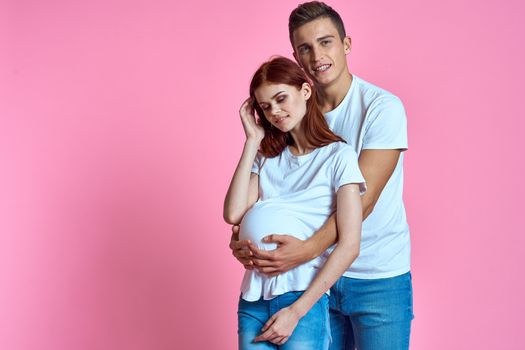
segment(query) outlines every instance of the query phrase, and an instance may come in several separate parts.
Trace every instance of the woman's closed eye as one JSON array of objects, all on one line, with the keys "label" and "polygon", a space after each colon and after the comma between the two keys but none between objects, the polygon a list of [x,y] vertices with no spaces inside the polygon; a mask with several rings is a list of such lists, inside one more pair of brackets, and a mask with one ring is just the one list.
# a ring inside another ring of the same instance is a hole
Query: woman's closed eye
[{"label": "woman's closed eye", "polygon": [[285,101],[287,96],[286,95],[282,95],[280,96],[276,99],[278,103],[281,103]]}]

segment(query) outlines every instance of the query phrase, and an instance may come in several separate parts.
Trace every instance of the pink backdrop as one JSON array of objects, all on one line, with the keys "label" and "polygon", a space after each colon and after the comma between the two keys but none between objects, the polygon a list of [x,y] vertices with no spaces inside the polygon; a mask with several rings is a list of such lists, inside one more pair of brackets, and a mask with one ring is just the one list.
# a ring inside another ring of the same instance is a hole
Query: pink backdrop
[{"label": "pink backdrop", "polygon": [[[247,93],[247,83],[256,66],[273,54],[291,55],[287,34],[287,17],[297,1],[125,1],[3,0],[0,5],[0,296],[0,348],[8,350],[175,349],[233,349],[236,345],[236,303],[242,270],[228,250],[229,228],[221,219],[222,200],[244,139],[237,112]],[[525,284],[523,278],[525,234],[522,223],[524,124],[523,106],[525,7],[519,0],[391,1],[334,1],[330,3],[341,12],[354,43],[348,62],[354,73],[400,95],[408,111],[410,149],[406,155],[406,200],[413,241],[413,266],[416,318],[413,325],[412,349],[522,349]]]}]

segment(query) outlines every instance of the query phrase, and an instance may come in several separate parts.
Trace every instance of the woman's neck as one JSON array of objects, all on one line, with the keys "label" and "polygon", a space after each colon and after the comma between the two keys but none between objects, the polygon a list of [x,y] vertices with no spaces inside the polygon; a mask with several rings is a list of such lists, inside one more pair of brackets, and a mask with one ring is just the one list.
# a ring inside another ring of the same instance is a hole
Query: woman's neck
[{"label": "woman's neck", "polygon": [[310,145],[306,139],[305,134],[302,130],[294,130],[290,131],[290,133],[294,141],[293,145],[290,146],[290,151],[291,149],[292,154],[298,156],[310,153],[315,148]]}]

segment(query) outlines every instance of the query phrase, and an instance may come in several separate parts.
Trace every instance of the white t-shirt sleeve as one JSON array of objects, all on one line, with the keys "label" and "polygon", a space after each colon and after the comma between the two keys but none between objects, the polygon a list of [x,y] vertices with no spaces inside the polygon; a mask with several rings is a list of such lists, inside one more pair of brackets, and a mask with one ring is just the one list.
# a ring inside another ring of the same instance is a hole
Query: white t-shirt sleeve
[{"label": "white t-shirt sleeve", "polygon": [[400,99],[394,95],[385,96],[371,104],[367,112],[367,122],[362,149],[400,149],[404,151],[408,149],[407,130],[407,121],[405,109]]},{"label": "white t-shirt sleeve", "polygon": [[265,157],[259,152],[258,152],[256,157],[252,166],[251,172],[259,175],[262,167],[264,163]]},{"label": "white t-shirt sleeve", "polygon": [[347,184],[353,184],[351,183],[359,184],[360,194],[363,195],[366,191],[366,185],[365,180],[359,168],[357,155],[353,149],[349,146],[345,145],[335,156],[334,163],[334,170],[333,177],[334,191],[337,192],[340,187]]}]

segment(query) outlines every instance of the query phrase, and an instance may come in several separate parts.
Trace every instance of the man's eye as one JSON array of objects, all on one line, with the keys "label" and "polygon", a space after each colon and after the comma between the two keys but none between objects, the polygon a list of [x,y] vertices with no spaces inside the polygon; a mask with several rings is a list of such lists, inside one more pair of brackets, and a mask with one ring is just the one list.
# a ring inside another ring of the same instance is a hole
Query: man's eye
[{"label": "man's eye", "polygon": [[328,40],[324,40],[320,43],[325,46],[331,43],[330,42],[329,40]]},{"label": "man's eye", "polygon": [[299,50],[300,53],[304,53],[303,54],[308,52],[309,50],[309,48],[307,47],[301,47]]}]

